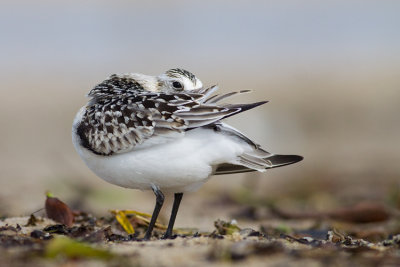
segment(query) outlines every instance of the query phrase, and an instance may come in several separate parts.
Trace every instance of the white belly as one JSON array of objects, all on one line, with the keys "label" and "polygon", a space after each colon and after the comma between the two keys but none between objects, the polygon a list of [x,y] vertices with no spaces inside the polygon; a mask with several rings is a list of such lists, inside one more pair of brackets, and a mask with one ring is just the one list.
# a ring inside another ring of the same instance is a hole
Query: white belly
[{"label": "white belly", "polygon": [[228,136],[223,135],[210,129],[197,129],[189,131],[183,136],[167,143],[159,145],[147,146],[146,148],[135,150],[129,152],[107,156],[96,155],[80,145],[79,138],[73,129],[73,143],[80,156],[91,170],[107,182],[124,187],[145,190],[151,189],[152,184],[158,186],[162,191],[169,192],[183,192],[197,190],[212,175],[216,165],[226,162],[235,162],[236,157],[244,152],[248,147],[242,143]]}]

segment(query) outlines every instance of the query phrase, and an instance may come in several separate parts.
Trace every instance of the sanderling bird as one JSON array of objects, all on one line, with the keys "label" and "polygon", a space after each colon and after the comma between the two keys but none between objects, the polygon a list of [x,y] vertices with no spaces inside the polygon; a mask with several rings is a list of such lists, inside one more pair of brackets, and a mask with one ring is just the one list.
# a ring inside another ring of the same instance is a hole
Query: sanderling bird
[{"label": "sanderling bird", "polygon": [[196,190],[208,180],[209,176],[254,171],[263,172],[267,169],[295,163],[303,159],[300,155],[280,155],[269,153],[236,129],[222,122],[226,118],[266,103],[267,101],[248,104],[229,104],[221,102],[232,96],[247,92],[246,90],[211,96],[217,90],[217,86],[205,87],[196,76],[185,70],[177,68],[169,70],[158,76],[151,76],[135,73],[112,75],[92,89],[88,95],[90,99],[86,105],[80,109],[74,120],[72,131],[74,145],[79,155],[90,169],[105,181],[122,187],[153,191],[156,197],[156,204],[144,239],[149,240],[157,218],[164,201],[163,192],[174,193],[174,201],[168,226],[164,238],[171,238],[174,224],[183,193]]}]

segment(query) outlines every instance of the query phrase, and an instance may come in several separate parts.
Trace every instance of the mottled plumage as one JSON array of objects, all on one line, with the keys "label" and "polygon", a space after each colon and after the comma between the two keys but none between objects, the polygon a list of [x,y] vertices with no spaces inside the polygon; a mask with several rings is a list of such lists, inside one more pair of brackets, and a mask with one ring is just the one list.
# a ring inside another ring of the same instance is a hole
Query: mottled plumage
[{"label": "mottled plumage", "polygon": [[[195,89],[177,92],[172,94],[163,92],[164,88],[160,87],[160,92],[149,92],[131,76],[127,75],[119,75],[115,74],[93,88],[88,95],[91,99],[80,124],[77,129],[83,146],[97,154],[108,155],[130,151],[137,145],[141,144],[147,139],[153,136],[164,135],[174,133],[181,133],[187,130],[212,124],[226,117],[239,112],[245,108],[243,106],[227,105],[217,106],[216,102],[239,92],[230,93],[213,99],[207,99],[207,93],[216,90],[216,86],[205,89]],[[179,69],[172,69],[165,73],[171,77],[179,78],[179,75],[184,75],[196,84],[196,79],[194,75],[187,71]]]}]

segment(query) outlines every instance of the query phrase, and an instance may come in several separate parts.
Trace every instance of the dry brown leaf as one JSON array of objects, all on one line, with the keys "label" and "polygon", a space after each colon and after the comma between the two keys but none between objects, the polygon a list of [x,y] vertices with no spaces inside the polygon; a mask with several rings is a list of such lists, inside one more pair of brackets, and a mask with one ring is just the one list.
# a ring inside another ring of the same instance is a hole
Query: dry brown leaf
[{"label": "dry brown leaf", "polygon": [[68,207],[69,206],[51,194],[52,193],[47,193],[46,201],[45,203],[45,207],[46,213],[48,217],[49,218],[57,222],[65,225],[69,227],[73,225],[74,220],[74,216],[73,211]]},{"label": "dry brown leaf", "polygon": [[330,211],[322,212],[318,212],[312,211],[308,212],[288,211],[276,208],[277,207],[271,207],[271,211],[276,215],[282,218],[287,219],[325,219],[330,218],[330,219],[354,223],[360,223],[379,222],[388,220],[392,214],[386,209],[386,207],[378,203],[368,202],[362,202],[353,206],[342,208],[337,209]]},{"label": "dry brown leaf", "polygon": [[354,206],[346,208],[335,210],[327,213],[330,218],[343,221],[356,223],[360,223],[379,222],[388,220],[391,214],[387,210],[383,205],[376,203],[367,202],[363,202]]}]

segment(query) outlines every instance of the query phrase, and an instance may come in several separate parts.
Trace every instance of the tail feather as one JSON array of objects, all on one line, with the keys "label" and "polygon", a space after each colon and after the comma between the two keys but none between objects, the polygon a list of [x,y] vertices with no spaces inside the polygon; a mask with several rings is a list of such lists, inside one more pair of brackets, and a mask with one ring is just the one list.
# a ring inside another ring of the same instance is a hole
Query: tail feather
[{"label": "tail feather", "polygon": [[272,164],[272,167],[270,168],[274,168],[283,166],[293,164],[302,160],[303,160],[303,158],[302,156],[294,155],[280,155],[276,154],[272,156],[267,158]]},{"label": "tail feather", "polygon": [[[294,155],[278,155],[276,154],[263,159],[271,163],[265,166],[265,169],[267,169],[279,167],[288,165],[293,164],[302,160],[303,158],[302,156]],[[245,166],[241,165],[226,163],[217,166],[216,170],[214,174],[215,175],[239,173],[257,171],[257,169],[249,168]]]}]

